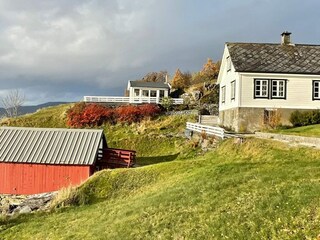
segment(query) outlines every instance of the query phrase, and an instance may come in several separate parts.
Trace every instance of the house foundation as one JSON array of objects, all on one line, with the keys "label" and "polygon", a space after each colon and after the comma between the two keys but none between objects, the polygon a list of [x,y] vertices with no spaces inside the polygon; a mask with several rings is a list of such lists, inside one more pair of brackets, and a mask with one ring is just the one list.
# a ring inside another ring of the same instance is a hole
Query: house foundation
[{"label": "house foundation", "polygon": [[258,131],[267,127],[277,126],[281,125],[288,126],[292,126],[289,120],[291,113],[297,110],[302,111],[310,111],[310,109],[295,109],[273,108],[259,108],[239,107],[241,108],[236,108],[225,110],[219,112],[220,125],[226,128],[236,132],[253,132]]}]

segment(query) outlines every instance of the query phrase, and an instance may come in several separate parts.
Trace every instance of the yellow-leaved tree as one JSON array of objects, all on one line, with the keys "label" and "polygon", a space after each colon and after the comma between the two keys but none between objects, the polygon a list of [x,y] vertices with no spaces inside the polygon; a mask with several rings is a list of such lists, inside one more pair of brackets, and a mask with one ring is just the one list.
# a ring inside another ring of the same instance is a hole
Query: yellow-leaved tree
[{"label": "yellow-leaved tree", "polygon": [[208,58],[207,62],[204,64],[202,70],[199,72],[194,73],[193,78],[193,83],[206,82],[213,81],[217,79],[219,72],[220,67],[220,63],[219,61],[215,63],[214,63],[212,59]]},{"label": "yellow-leaved tree", "polygon": [[183,73],[179,70],[181,69],[177,69],[173,78],[171,82],[172,87],[175,89],[184,89],[190,86],[191,78],[192,77],[190,73]]}]

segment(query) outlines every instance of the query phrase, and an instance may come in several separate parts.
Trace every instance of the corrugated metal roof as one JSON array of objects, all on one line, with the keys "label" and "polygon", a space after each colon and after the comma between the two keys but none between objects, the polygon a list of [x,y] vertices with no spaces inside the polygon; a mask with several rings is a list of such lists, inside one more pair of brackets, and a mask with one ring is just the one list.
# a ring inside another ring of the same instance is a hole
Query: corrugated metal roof
[{"label": "corrugated metal roof", "polygon": [[103,130],[73,129],[43,128],[31,128],[9,127],[0,127],[0,162],[21,163],[52,164],[83,165],[92,165],[96,159],[97,153],[103,138]]}]

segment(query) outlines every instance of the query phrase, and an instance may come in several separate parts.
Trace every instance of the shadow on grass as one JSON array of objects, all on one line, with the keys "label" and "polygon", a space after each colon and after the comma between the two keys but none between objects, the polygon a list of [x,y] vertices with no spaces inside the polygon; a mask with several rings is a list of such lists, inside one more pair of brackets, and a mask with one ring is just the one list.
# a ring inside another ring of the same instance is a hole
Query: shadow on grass
[{"label": "shadow on grass", "polygon": [[142,166],[150,165],[159,163],[163,162],[167,162],[175,160],[179,155],[181,153],[175,153],[177,154],[163,156],[159,156],[145,157],[138,157],[137,160],[137,165]]},{"label": "shadow on grass", "polygon": [[[36,212],[32,213],[29,213],[16,215],[10,216],[0,216],[0,234],[1,236],[1,232],[11,228],[28,221],[34,216],[44,216],[49,213],[43,212]],[[0,235],[0,239],[2,239],[1,237]]]}]

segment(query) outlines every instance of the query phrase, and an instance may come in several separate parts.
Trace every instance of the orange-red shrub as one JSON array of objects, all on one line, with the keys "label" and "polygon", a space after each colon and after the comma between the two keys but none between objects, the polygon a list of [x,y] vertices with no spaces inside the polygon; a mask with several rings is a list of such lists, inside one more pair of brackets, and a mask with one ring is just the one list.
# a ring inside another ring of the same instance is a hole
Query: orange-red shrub
[{"label": "orange-red shrub", "polygon": [[105,122],[113,122],[114,113],[113,109],[108,108],[100,105],[94,104],[89,104],[84,110],[83,112],[82,124],[86,126],[99,126],[103,124]]},{"label": "orange-red shrub", "polygon": [[139,122],[143,117],[143,116],[138,106],[133,106],[127,105],[129,106],[122,106],[115,109],[117,117],[117,121],[122,122],[130,123],[135,122]]},{"label": "orange-red shrub", "polygon": [[134,122],[138,122],[147,117],[154,117],[160,114],[161,110],[157,105],[153,104],[143,104],[145,105],[137,106],[122,106],[115,109],[117,117],[117,121],[122,122],[130,123]]},{"label": "orange-red shrub", "polygon": [[139,108],[142,113],[144,117],[154,117],[160,114],[161,112],[161,111],[160,107],[154,104],[145,104],[140,106],[139,107]]},{"label": "orange-red shrub", "polygon": [[114,120],[114,113],[113,109],[108,108],[101,105],[95,104],[91,104],[79,103],[69,110],[67,114],[67,125],[71,127],[99,126],[103,124],[105,122],[113,122]]},{"label": "orange-red shrub", "polygon": [[161,109],[157,105],[153,104],[147,104],[139,106],[132,106],[130,105],[126,106],[122,106],[114,109],[106,107],[96,104],[92,104],[78,103],[72,108],[68,111],[67,116],[67,125],[71,127],[80,127],[78,128],[89,126],[99,126],[106,122],[113,124],[117,122],[122,122],[129,123],[138,122],[147,117],[154,117],[161,113]]}]

